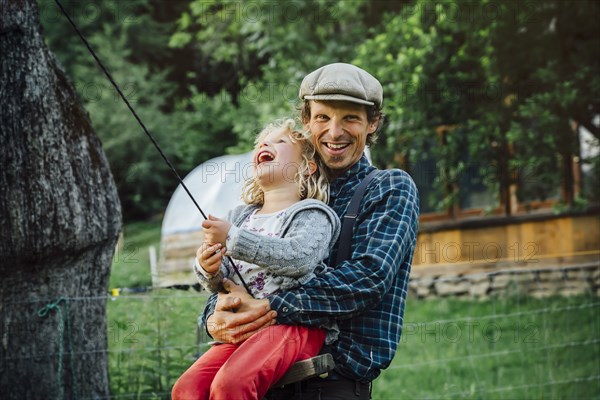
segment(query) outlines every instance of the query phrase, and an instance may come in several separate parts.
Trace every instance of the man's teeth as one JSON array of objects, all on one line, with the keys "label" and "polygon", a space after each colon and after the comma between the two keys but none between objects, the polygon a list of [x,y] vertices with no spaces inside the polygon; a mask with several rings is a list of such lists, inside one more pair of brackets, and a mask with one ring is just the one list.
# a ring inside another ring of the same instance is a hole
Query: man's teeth
[{"label": "man's teeth", "polygon": [[339,144],[327,143],[327,147],[333,149],[341,149],[347,146],[349,144]]}]

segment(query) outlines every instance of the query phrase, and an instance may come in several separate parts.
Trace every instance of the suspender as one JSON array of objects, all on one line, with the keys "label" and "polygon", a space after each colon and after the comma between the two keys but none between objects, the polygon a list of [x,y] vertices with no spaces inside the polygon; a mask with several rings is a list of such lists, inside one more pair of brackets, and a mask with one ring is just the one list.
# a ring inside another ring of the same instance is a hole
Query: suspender
[{"label": "suspender", "polygon": [[336,266],[350,258],[353,230],[359,207],[364,194],[368,185],[379,171],[380,170],[374,169],[361,181],[352,197],[346,213],[343,218],[337,255],[336,260]]}]

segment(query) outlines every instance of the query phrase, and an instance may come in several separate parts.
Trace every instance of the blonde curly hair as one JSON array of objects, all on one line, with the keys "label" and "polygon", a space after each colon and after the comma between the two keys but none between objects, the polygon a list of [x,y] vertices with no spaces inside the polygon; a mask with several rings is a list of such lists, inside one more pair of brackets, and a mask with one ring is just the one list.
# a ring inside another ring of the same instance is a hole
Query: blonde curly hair
[{"label": "blonde curly hair", "polygon": [[[283,128],[287,132],[294,143],[301,145],[301,153],[302,161],[297,173],[294,178],[298,188],[298,193],[301,199],[311,198],[327,203],[329,196],[329,183],[326,176],[324,166],[315,148],[310,139],[309,134],[296,128],[296,122],[292,119],[282,119],[269,124],[258,134],[255,140],[255,145],[260,144],[270,133]],[[261,206],[264,204],[264,193],[255,175],[245,181],[242,191],[242,200],[247,204]],[[317,166],[317,170],[311,175],[309,161],[314,161]]]}]

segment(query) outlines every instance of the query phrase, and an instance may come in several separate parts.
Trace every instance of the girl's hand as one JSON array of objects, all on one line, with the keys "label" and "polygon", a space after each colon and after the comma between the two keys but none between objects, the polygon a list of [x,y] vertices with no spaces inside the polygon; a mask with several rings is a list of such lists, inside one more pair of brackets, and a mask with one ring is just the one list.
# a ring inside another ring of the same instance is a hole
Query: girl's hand
[{"label": "girl's hand", "polygon": [[217,218],[209,214],[208,220],[202,221],[202,226],[204,229],[204,241],[208,243],[220,243],[224,246],[226,242],[227,235],[232,224],[227,221]]},{"label": "girl's hand", "polygon": [[200,265],[207,273],[211,274],[215,274],[219,270],[223,256],[226,250],[226,248],[221,245],[221,242],[216,244],[203,244],[197,251],[196,256]]}]

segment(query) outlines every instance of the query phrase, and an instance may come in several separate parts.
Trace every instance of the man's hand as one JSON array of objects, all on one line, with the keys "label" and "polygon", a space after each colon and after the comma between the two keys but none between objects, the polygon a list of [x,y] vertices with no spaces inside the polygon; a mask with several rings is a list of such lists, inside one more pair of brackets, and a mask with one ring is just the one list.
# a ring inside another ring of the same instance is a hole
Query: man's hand
[{"label": "man's hand", "polygon": [[204,229],[204,241],[211,244],[220,243],[224,246],[226,242],[227,235],[232,224],[225,220],[220,219],[211,215],[209,215],[207,220],[202,221],[202,226]]},{"label": "man's hand", "polygon": [[219,293],[215,311],[207,320],[207,329],[211,336],[216,340],[227,343],[241,343],[257,332],[275,323],[276,312],[271,310],[267,299],[256,300],[251,297],[242,286],[235,285],[234,283],[226,279],[223,284],[228,293]]}]

